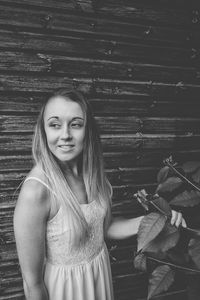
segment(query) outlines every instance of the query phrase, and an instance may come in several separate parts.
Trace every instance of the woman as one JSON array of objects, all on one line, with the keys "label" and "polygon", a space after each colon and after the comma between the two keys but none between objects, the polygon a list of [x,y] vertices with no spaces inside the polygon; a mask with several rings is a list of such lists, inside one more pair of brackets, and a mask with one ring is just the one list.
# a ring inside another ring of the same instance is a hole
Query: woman
[{"label": "woman", "polygon": [[[18,253],[23,279],[25,295],[28,300],[113,300],[112,280],[108,252],[104,242],[105,238],[118,239],[127,238],[137,233],[142,217],[135,218],[127,220],[123,219],[112,219],[111,214],[111,203],[112,189],[106,177],[104,170],[100,141],[94,119],[88,103],[80,92],[74,90],[70,91],[61,90],[49,98],[43,107],[38,118],[33,141],[33,154],[35,165],[28,175],[23,184],[17,203],[14,215],[14,228]],[[183,221],[181,214],[173,211],[171,223],[179,226]]]}]

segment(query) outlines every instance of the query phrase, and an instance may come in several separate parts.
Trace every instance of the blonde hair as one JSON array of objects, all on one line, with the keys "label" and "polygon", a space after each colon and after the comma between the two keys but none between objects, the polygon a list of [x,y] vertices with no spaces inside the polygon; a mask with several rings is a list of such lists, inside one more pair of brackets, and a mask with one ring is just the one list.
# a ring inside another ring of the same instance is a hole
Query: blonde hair
[{"label": "blonde hair", "polygon": [[46,136],[44,125],[44,114],[45,108],[49,100],[57,96],[61,96],[67,100],[74,101],[80,105],[86,118],[85,130],[85,134],[82,154],[80,155],[78,164],[79,170],[82,174],[88,200],[91,201],[96,200],[102,205],[107,208],[107,212],[104,224],[104,229],[106,230],[110,221],[111,215],[111,206],[112,188],[106,176],[104,168],[103,158],[100,139],[98,129],[89,104],[82,94],[76,90],[72,90],[68,91],[63,89],[58,91],[48,98],[45,104],[44,104],[38,117],[33,138],[32,153],[36,165],[39,165],[46,175],[49,184],[51,188],[55,193],[52,197],[53,201],[71,212],[73,217],[73,221],[83,240],[86,235],[88,230],[87,224],[78,201],[72,192],[68,183],[67,182],[57,159],[51,152],[48,146]]}]

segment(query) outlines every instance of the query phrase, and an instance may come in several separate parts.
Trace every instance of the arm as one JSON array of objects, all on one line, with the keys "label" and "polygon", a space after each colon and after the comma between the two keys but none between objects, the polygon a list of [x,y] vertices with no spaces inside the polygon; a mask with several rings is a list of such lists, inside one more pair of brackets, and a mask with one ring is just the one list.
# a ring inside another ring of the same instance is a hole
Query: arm
[{"label": "arm", "polygon": [[[128,238],[138,233],[139,226],[143,216],[127,219],[121,217],[119,218],[112,218],[110,225],[108,228],[107,233],[107,238],[110,239],[123,239]],[[172,210],[171,224],[176,226],[177,228],[181,225],[186,228],[186,224],[184,219],[183,218],[181,213],[176,211]]]},{"label": "arm", "polygon": [[110,239],[123,239],[128,238],[132,236],[137,234],[140,223],[143,217],[143,216],[135,218],[127,219],[126,219],[122,217],[112,218],[110,225],[107,231],[107,238]]},{"label": "arm", "polygon": [[49,300],[43,279],[43,274],[45,254],[45,243],[46,223],[49,212],[49,202],[44,187],[40,183],[33,181],[28,181],[23,186],[18,199],[14,214],[14,230],[20,266],[21,267],[25,294],[27,300]]}]

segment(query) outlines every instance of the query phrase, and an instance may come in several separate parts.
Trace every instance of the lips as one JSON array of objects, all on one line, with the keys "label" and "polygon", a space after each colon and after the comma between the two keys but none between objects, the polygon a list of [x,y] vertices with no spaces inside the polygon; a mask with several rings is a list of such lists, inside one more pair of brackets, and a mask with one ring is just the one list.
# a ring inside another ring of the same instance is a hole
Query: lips
[{"label": "lips", "polygon": [[70,150],[75,146],[70,144],[69,146],[69,144],[67,145],[59,145],[58,147],[62,149],[63,150]]},{"label": "lips", "polygon": [[75,145],[71,144],[62,144],[64,145],[59,145],[59,147],[73,147]]}]

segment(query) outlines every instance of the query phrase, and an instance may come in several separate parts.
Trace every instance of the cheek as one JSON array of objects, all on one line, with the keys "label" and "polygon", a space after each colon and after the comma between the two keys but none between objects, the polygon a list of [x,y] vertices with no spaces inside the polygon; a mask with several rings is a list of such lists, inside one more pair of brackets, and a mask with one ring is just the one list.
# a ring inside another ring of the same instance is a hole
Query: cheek
[{"label": "cheek", "polygon": [[85,137],[85,130],[83,130],[79,136],[79,143],[83,146],[84,141]]},{"label": "cheek", "polygon": [[46,132],[47,144],[50,145],[56,142],[57,138],[57,135],[51,131],[50,130],[46,130]]}]

